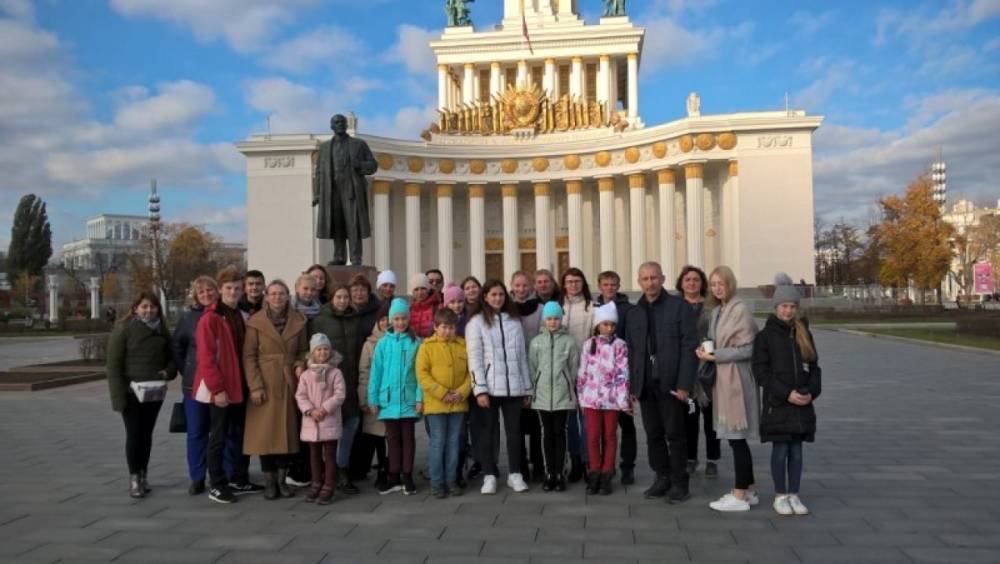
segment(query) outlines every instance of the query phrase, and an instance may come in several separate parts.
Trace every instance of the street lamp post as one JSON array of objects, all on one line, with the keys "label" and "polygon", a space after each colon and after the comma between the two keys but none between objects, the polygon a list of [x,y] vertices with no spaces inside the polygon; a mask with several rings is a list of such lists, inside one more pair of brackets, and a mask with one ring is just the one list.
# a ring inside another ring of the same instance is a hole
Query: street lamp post
[{"label": "street lamp post", "polygon": [[148,213],[150,234],[153,244],[153,268],[154,292],[159,296],[164,315],[167,313],[167,307],[166,298],[162,288],[160,265],[161,254],[159,234],[162,227],[160,220],[160,198],[157,192],[157,184],[156,179],[152,179],[149,200]]}]

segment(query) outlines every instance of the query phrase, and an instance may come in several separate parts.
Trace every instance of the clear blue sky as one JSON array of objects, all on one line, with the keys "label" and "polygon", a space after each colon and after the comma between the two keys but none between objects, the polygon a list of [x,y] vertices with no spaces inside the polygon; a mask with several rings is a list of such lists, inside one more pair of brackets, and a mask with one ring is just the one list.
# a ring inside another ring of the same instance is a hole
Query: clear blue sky
[{"label": "clear blue sky", "polygon": [[[103,212],[144,213],[149,178],[160,180],[165,220],[200,223],[232,240],[245,239],[243,160],[232,143],[264,128],[270,114],[273,131],[322,132],[332,112],[354,110],[365,132],[412,138],[432,120],[437,78],[427,40],[439,35],[444,23],[442,0],[0,0],[0,246],[6,248],[13,209],[21,195],[33,191],[46,199],[57,245],[83,235],[85,217]],[[626,2],[631,19],[648,28],[641,69],[642,114],[647,125],[680,118],[688,91],[701,93],[703,113],[781,108],[787,92],[793,106],[827,117],[815,138],[815,185],[817,212],[826,219],[864,218],[877,196],[899,191],[930,163],[940,145],[949,164],[950,199],[966,196],[995,205],[1000,195],[1000,132],[1000,0],[795,2],[718,0],[653,0]],[[493,26],[501,19],[501,0],[480,0],[471,6],[477,27]],[[585,19],[597,20],[600,0],[579,0]]]}]

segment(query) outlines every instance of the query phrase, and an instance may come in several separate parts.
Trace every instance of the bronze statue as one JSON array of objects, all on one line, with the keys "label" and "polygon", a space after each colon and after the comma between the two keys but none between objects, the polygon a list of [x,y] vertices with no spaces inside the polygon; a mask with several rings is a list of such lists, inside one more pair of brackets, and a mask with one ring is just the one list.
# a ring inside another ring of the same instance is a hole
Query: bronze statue
[{"label": "bronze statue", "polygon": [[473,24],[470,17],[470,10],[467,5],[474,2],[476,0],[446,0],[444,8],[447,20],[447,27],[465,26],[469,26]]},{"label": "bronze statue", "polygon": [[319,206],[316,227],[316,237],[320,239],[332,239],[334,243],[334,257],[330,264],[337,266],[346,264],[347,248],[349,241],[351,265],[358,266],[362,265],[362,240],[371,237],[371,225],[369,215],[368,183],[364,177],[376,173],[378,165],[366,142],[347,134],[347,118],[339,113],[331,118],[331,128],[335,134],[331,139],[320,144],[318,164],[315,175],[313,195],[313,206]]},{"label": "bronze statue", "polygon": [[611,17],[626,16],[625,5],[625,0],[604,0],[604,8],[603,17]]}]

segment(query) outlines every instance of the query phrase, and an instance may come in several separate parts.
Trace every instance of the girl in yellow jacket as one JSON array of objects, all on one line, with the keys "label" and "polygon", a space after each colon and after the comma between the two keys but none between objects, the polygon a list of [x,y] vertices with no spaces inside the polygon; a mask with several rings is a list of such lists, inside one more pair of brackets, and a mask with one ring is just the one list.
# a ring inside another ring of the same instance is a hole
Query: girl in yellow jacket
[{"label": "girl in yellow jacket", "polygon": [[463,494],[458,482],[459,441],[464,425],[464,417],[468,409],[468,398],[471,391],[471,384],[468,368],[466,345],[464,339],[456,336],[457,315],[451,309],[443,308],[436,312],[434,319],[435,328],[434,335],[424,341],[417,352],[416,361],[417,378],[424,395],[424,413],[430,430],[429,465],[431,480],[432,494],[439,499]]}]

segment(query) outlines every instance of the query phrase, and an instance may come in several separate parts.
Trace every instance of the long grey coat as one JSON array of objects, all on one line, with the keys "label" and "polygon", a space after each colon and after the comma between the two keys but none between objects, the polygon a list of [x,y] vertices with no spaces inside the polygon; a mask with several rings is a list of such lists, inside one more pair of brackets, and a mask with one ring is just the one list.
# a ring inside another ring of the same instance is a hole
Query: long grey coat
[{"label": "long grey coat", "polygon": [[[359,229],[361,239],[371,238],[371,228],[369,215],[368,186],[365,176],[376,173],[378,165],[366,142],[360,139],[349,137],[350,164],[354,171],[353,178],[353,191],[339,191],[333,180],[333,165],[330,152],[332,139],[320,144],[317,170],[313,191],[314,200],[318,200],[318,215],[316,229],[316,237],[322,239],[346,239],[354,229]],[[353,225],[356,217],[359,225]]]}]

